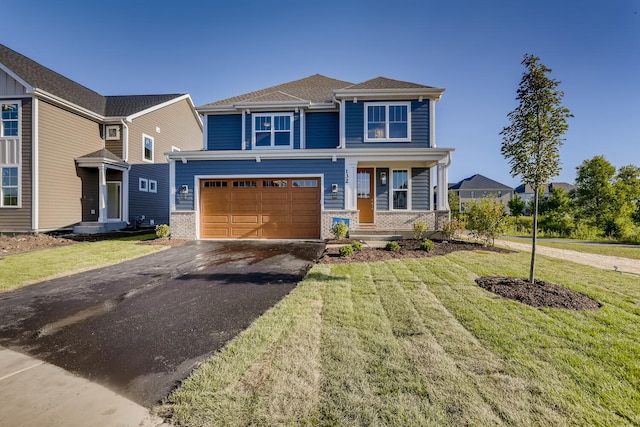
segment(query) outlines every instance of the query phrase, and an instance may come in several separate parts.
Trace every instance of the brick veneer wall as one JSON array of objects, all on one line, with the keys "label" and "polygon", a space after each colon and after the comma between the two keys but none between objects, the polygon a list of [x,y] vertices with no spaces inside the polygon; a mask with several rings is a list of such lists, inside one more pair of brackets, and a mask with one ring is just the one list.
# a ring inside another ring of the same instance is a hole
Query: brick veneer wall
[{"label": "brick veneer wall", "polygon": [[349,226],[352,230],[358,228],[358,211],[336,210],[326,210],[322,212],[321,221],[321,238],[324,239],[329,238],[333,238],[334,236],[331,229],[332,225],[332,218],[344,218],[349,219]]}]

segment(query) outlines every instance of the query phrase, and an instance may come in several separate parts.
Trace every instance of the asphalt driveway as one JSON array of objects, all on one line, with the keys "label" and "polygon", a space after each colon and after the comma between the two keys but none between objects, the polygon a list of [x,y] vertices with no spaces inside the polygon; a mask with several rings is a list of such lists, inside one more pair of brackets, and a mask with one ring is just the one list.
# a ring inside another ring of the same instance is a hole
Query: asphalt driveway
[{"label": "asphalt driveway", "polygon": [[311,242],[243,241],[197,241],[116,265],[30,286],[14,291],[0,294],[0,345],[26,353],[106,386],[140,404],[150,406],[159,402],[202,361],[216,351],[292,290],[323,251],[324,244]]}]

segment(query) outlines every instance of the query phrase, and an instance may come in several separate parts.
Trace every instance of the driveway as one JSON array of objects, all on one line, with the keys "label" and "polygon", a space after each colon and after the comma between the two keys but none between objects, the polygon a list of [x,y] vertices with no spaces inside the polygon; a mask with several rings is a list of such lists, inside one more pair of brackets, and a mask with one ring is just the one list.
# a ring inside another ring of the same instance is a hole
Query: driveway
[{"label": "driveway", "polygon": [[116,265],[30,286],[14,291],[0,294],[0,345],[31,355],[106,386],[143,406],[152,406],[160,401],[198,365],[291,291],[322,252],[324,244],[311,242],[243,241],[195,241],[184,245]]}]

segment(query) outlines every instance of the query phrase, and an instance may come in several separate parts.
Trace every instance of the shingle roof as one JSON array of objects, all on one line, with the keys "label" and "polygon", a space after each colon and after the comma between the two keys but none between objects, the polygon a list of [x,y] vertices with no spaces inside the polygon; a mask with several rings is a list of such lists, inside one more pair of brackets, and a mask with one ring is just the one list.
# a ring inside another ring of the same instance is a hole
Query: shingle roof
[{"label": "shingle roof", "polygon": [[342,88],[346,90],[360,89],[364,90],[377,89],[408,89],[433,88],[432,86],[428,86],[409,82],[391,79],[379,76],[361,83]]},{"label": "shingle roof", "polygon": [[102,116],[126,116],[146,109],[183,95],[176,94],[116,96],[103,96],[96,92],[48,68],[5,46],[0,43],[0,62],[10,70],[35,89],[39,89]]},{"label": "shingle roof", "polygon": [[123,160],[109,150],[103,148],[103,149],[84,155],[79,157],[79,159],[86,159],[93,158],[108,159],[116,161],[123,162]]},{"label": "shingle roof", "polygon": [[[552,188],[560,188],[567,192],[571,191],[571,190],[575,189],[575,185],[569,183],[563,182],[553,182],[544,186],[545,193],[550,193]],[[516,187],[515,192],[521,194],[533,194],[534,192],[533,188],[528,184],[522,184]]]},{"label": "shingle roof", "polygon": [[470,177],[464,179],[454,184],[450,184],[448,188],[451,190],[513,190],[513,188],[503,184],[479,174],[477,174]]},{"label": "shingle roof", "polygon": [[218,101],[202,105],[201,107],[207,107],[228,105],[232,105],[237,103],[260,102],[279,102],[293,100],[299,100],[308,101],[312,103],[330,103],[333,99],[333,91],[342,88],[352,85],[352,83],[331,78],[318,74],[290,82],[247,93]]}]

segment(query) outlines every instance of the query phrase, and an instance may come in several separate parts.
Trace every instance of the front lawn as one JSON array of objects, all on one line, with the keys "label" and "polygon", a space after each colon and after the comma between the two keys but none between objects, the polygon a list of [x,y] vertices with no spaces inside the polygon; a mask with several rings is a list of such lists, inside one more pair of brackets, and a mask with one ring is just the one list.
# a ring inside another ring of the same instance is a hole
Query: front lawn
[{"label": "front lawn", "polygon": [[334,265],[316,265],[294,291],[198,369],[168,399],[159,411],[177,425],[441,425],[636,425],[640,423],[640,286],[637,278],[544,257],[538,259],[539,279],[579,291],[603,304],[597,311],[574,311],[534,308],[499,297],[476,286],[474,278],[486,275],[528,275],[528,253],[501,254],[492,252],[458,252],[442,257]]},{"label": "front lawn", "polygon": [[83,243],[62,247],[0,257],[0,292],[48,279],[114,264],[129,259],[148,254],[164,248],[163,246],[137,245],[139,241],[154,238],[156,234],[148,234],[87,243]]}]

